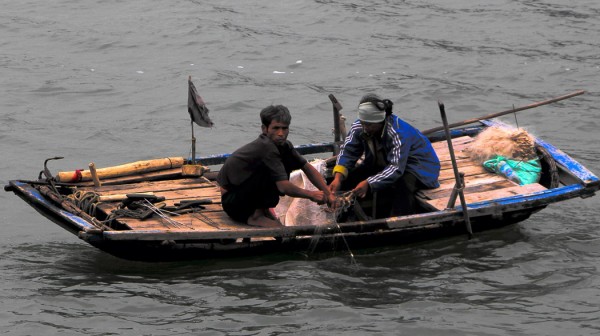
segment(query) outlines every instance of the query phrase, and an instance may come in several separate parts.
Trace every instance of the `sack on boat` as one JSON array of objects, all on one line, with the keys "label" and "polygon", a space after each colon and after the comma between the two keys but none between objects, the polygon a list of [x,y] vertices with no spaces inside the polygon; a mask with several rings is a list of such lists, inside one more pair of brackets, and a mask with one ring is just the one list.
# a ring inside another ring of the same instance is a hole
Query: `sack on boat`
[{"label": "sack on boat", "polygon": [[[316,225],[334,223],[334,218],[333,213],[325,211],[325,206],[320,205],[307,199],[283,196],[275,209],[275,212],[280,222],[286,226],[303,225]],[[297,170],[290,175],[290,182],[299,187],[310,190],[318,190],[310,181],[303,171]],[[323,160],[315,160],[309,163],[320,173],[324,174],[326,167],[326,162]]]},{"label": "sack on boat", "polygon": [[521,185],[525,185],[538,182],[541,175],[541,167],[539,159],[535,159],[527,161],[519,161],[507,158],[498,154],[497,156],[483,163],[484,168],[487,170],[504,176],[516,183]]}]

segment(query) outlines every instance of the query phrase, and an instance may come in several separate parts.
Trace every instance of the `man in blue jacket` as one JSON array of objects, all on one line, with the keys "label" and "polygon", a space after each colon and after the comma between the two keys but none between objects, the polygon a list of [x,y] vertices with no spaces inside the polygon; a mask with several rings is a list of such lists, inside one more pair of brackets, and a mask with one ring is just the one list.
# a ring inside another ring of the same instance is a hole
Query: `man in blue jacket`
[{"label": "man in blue jacket", "polygon": [[[413,214],[416,210],[414,193],[420,189],[435,188],[439,186],[438,180],[440,168],[439,160],[429,140],[418,130],[392,113],[393,104],[389,99],[382,100],[378,95],[370,94],[362,98],[358,107],[358,119],[352,125],[339,154],[333,172],[335,177],[329,186],[331,193],[351,189],[356,197],[363,198],[377,191],[377,209],[376,213],[378,218]],[[364,153],[364,161],[357,163]]]}]

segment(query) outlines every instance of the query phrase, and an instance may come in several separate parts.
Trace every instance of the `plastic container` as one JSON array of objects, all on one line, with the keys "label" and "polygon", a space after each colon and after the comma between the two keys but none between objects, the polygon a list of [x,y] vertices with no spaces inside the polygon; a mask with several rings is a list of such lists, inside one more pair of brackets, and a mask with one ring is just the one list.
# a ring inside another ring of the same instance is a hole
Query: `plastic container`
[{"label": "plastic container", "polygon": [[502,174],[510,180],[518,184],[521,184],[521,181],[519,177],[514,171],[506,162],[507,161],[499,161],[497,165],[497,169],[498,173]]}]

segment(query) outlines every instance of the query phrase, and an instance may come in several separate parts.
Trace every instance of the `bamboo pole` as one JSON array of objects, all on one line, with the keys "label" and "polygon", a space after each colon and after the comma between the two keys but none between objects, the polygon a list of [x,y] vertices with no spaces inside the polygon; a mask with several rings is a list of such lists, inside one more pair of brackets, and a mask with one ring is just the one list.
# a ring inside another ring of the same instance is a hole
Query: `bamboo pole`
[{"label": "bamboo pole", "polygon": [[[171,157],[167,158],[139,161],[116,166],[96,169],[98,179],[103,179],[126,176],[136,174],[156,171],[165,169],[178,168],[182,166],[184,161],[184,157]],[[57,182],[69,182],[92,181],[92,175],[90,170],[84,170],[82,171],[75,171],[59,172],[56,177]]]},{"label": "bamboo pole", "polygon": [[[505,111],[489,114],[485,116],[480,117],[471,119],[467,119],[459,122],[453,123],[448,125],[449,128],[452,128],[469,124],[477,122],[482,120],[495,118],[501,116],[508,114],[513,113],[549,104],[556,102],[574,97],[585,93],[584,89],[572,93],[550,99],[543,101],[534,103],[517,108],[513,108]],[[428,134],[443,130],[444,130],[444,126],[437,127],[422,131],[423,134]]]},{"label": "bamboo pole", "polygon": [[468,235],[469,239],[473,237],[473,233],[467,209],[467,204],[465,199],[463,190],[464,186],[462,178],[460,172],[458,171],[458,167],[454,153],[452,139],[450,135],[450,129],[448,124],[444,106],[444,104],[438,101],[438,104],[442,120],[450,155],[456,182],[455,189],[459,196],[466,228]]}]

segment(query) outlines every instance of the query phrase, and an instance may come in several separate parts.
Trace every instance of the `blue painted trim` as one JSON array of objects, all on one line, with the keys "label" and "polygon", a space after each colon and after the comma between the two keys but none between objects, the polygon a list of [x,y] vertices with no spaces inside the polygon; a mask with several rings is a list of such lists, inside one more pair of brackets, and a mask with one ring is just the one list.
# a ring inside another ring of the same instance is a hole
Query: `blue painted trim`
[{"label": "blue painted trim", "polygon": [[[466,207],[469,209],[480,209],[489,207],[506,206],[513,206],[521,204],[527,207],[531,207],[530,203],[534,202],[540,206],[544,206],[561,201],[562,200],[570,199],[587,194],[586,188],[581,185],[576,184],[559,188],[555,188],[524,195],[518,195],[486,201],[471,203]],[[454,209],[462,209],[462,205],[457,205]],[[518,210],[516,206],[514,210]]]},{"label": "blue painted trim", "polygon": [[36,189],[29,186],[28,184],[14,181],[14,185],[18,187],[22,192],[25,195],[31,200],[53,212],[59,215],[69,222],[82,231],[89,229],[96,229],[96,227],[88,222],[82,218],[64,210],[56,206],[48,200]]},{"label": "blue painted trim", "polygon": [[[464,136],[470,136],[478,134],[483,128],[480,126],[473,126],[471,127],[466,127],[455,129],[450,129],[450,137],[453,138]],[[428,139],[432,142],[441,141],[446,140],[446,135],[444,130],[441,130],[427,135]]]},{"label": "blue painted trim", "polygon": [[[232,155],[228,153],[224,153],[226,154],[219,154],[202,157],[197,157],[196,160],[197,161],[201,164],[207,166],[214,165],[223,164],[228,157]],[[192,159],[190,156],[187,160],[191,163]]]},{"label": "blue painted trim", "polygon": [[563,151],[544,141],[536,138],[536,143],[545,148],[551,154],[555,161],[561,165],[565,168],[571,173],[586,184],[591,183],[595,181],[599,181],[598,177],[578,162],[565,153]]},{"label": "blue painted trim", "polygon": [[[295,146],[295,148],[299,153],[303,155],[328,152],[329,151],[333,153],[334,143],[315,143],[313,144],[307,144],[303,145]],[[219,154],[206,156],[202,157],[197,157],[196,160],[203,165],[209,166],[210,165],[214,165],[223,164],[227,158],[232,155],[229,153]],[[186,160],[191,161],[191,156]]]}]

